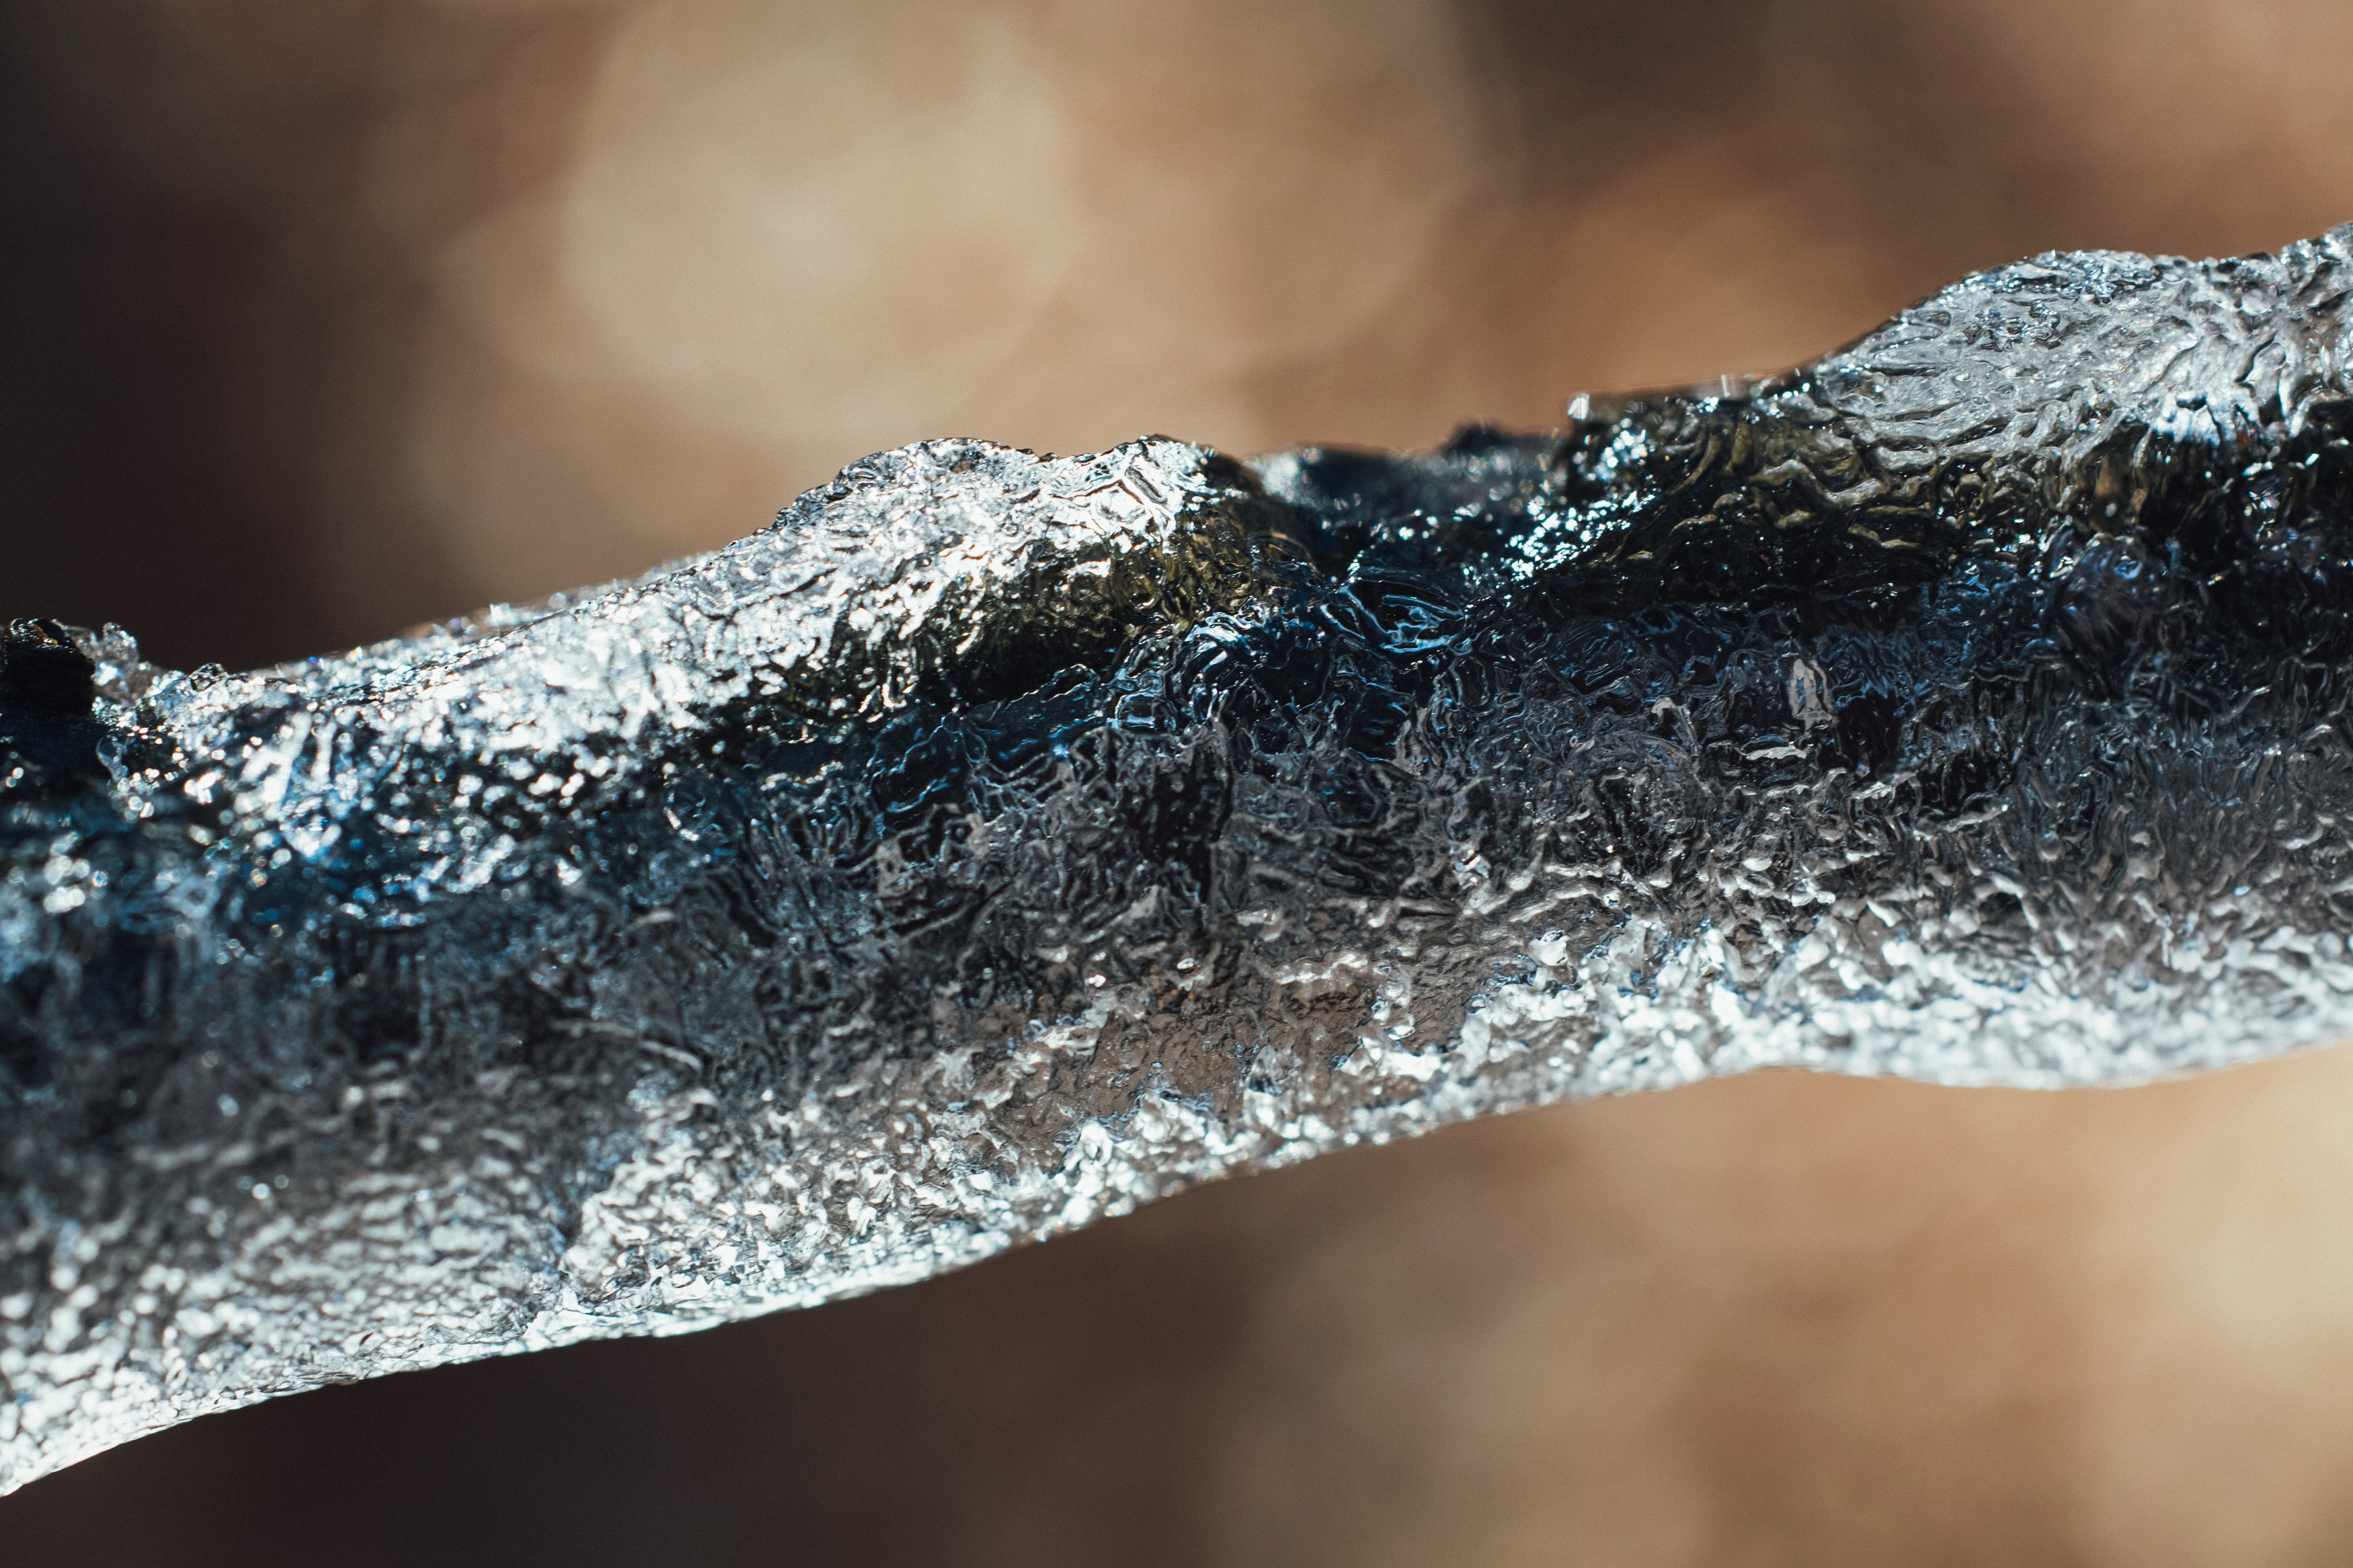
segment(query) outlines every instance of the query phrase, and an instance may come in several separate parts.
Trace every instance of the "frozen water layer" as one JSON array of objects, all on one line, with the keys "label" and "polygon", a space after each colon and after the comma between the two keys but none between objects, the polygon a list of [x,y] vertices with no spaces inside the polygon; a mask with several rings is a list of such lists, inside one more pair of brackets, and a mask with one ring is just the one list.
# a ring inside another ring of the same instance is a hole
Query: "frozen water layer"
[{"label": "frozen water layer", "polygon": [[2120,1081],[2244,1060],[2353,1032],[2353,764],[2344,730],[2353,682],[2353,378],[2342,345],[2353,232],[2227,263],[2055,255],[1963,280],[1843,353],[1773,381],[1576,404],[1559,432],[1473,431],[1421,456],[1308,449],[1247,465],[1161,438],[1068,460],[948,440],[867,458],[744,542],[639,580],[252,675],[154,669],[125,635],[19,622],[0,643],[0,1488],[178,1419],[327,1382],[615,1333],[667,1332],[923,1277],[1219,1174],[1508,1109],[1772,1065],[2031,1086]]}]

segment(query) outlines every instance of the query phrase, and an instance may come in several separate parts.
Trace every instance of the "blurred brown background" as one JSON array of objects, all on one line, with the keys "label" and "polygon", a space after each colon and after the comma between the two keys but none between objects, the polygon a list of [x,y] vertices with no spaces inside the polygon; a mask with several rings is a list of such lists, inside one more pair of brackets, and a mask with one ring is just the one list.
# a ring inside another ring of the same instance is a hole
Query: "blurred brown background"
[{"label": "blurred brown background", "polygon": [[[1071,451],[1158,429],[1248,452],[1314,439],[1427,445],[1465,418],[1550,424],[1569,393],[1778,367],[1831,347],[1961,271],[2054,246],[2218,253],[2270,247],[2353,216],[2353,10],[2291,0],[978,0],[818,5],[698,0],[14,0],[0,8],[0,611],[125,622],[168,662],[260,663],[646,566],[744,533],[849,458],[922,436],[972,434]],[[22,1563],[2316,1564],[2353,1563],[2353,1059],[2330,1052],[2191,1084],[2059,1097],[1770,1077],[1523,1117],[1219,1187],[925,1287],[670,1342],[601,1346],[332,1391],[178,1428],[0,1500],[0,1563]]]}]

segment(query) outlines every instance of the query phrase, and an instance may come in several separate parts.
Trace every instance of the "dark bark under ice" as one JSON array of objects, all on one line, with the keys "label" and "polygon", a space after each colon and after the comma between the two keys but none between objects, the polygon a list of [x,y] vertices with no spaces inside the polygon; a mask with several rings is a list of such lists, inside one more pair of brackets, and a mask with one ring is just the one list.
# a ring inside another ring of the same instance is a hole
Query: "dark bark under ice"
[{"label": "dark bark under ice", "polygon": [[1518,1107],[1776,1064],[2022,1086],[2120,1081],[2242,1061],[2352,1032],[2353,374],[2344,342],[2353,229],[2270,257],[2203,264],[2111,254],[2050,256],[1968,279],[1805,371],[1715,393],[1577,401],[1562,432],[1470,431],[1426,456],[1306,449],[1248,466],[1164,438],[1070,460],[944,440],[867,458],[739,544],[638,581],[254,675],[156,670],[124,635],[19,622],[0,644],[0,1490],[172,1421],[322,1383],[610,1334],[671,1331],[923,1277],[1212,1176]]}]

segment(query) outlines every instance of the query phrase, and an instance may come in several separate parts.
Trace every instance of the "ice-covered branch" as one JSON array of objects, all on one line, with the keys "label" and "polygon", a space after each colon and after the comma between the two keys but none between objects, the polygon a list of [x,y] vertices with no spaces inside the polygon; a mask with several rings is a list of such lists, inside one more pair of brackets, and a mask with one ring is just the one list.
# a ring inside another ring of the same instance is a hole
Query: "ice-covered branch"
[{"label": "ice-covered branch", "polygon": [[1806,371],[1712,393],[1577,403],[1560,433],[1470,432],[1424,457],[1308,449],[1245,466],[1166,439],[1069,460],[949,440],[868,458],[739,544],[634,583],[250,676],[153,669],[125,636],[19,622],[0,647],[0,1489],[171,1421],[322,1383],[605,1335],[675,1331],[923,1277],[1214,1175],[1516,1107],[1778,1064],[1971,1082],[2064,1086],[2222,1065],[2352,1033],[2353,373],[2344,346],[2353,230],[2222,264],[2056,255],[1968,279]]}]

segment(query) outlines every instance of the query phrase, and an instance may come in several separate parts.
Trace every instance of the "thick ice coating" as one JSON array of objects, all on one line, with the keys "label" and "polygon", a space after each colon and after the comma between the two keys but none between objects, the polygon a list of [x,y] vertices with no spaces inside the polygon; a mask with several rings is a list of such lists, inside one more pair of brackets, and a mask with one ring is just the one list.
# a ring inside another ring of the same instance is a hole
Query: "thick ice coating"
[{"label": "thick ice coating", "polygon": [[332,1381],[607,1335],[671,1331],[923,1277],[1212,1176],[1516,1107],[1780,1064],[1961,1082],[2074,1085],[2222,1065],[2353,1032],[2353,467],[2352,228],[2271,257],[2201,264],[2109,254],[2049,257],[1968,279],[1804,372],[1715,393],[1577,403],[1560,433],[1469,432],[1425,457],[1307,449],[1247,467],[1166,439],[1069,460],[949,440],[867,458],[741,543],[634,583],[251,676],[153,669],[124,635],[19,622],[0,644],[0,1489],[187,1416]]}]

